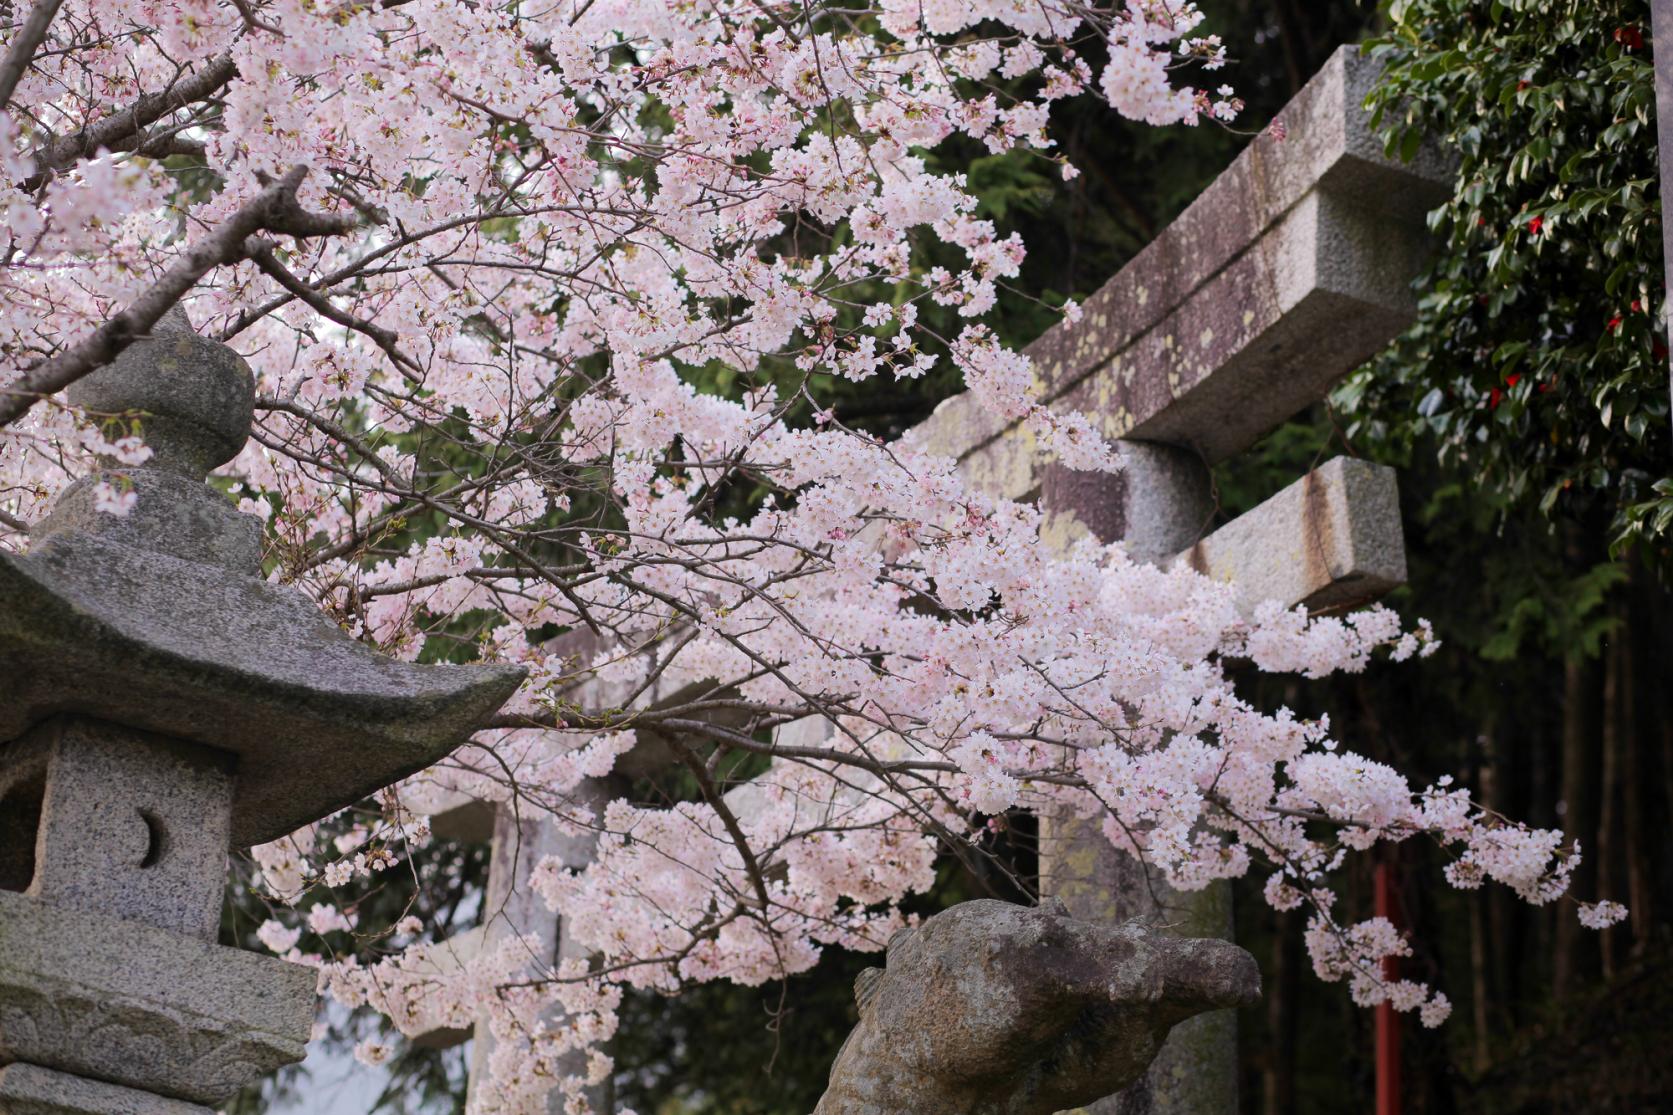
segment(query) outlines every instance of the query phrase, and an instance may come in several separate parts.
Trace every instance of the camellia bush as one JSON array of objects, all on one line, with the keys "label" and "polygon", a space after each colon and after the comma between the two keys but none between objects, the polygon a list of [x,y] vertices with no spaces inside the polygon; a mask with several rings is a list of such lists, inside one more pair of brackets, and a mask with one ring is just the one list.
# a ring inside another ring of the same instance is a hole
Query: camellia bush
[{"label": "camellia bush", "polygon": [[1400,0],[1390,6],[1391,31],[1369,47],[1387,68],[1372,103],[1392,150],[1413,150],[1425,134],[1441,138],[1460,156],[1453,198],[1430,215],[1438,243],[1434,266],[1422,280],[1419,324],[1337,395],[1356,418],[1348,434],[1386,445],[1438,449],[1446,465],[1466,470],[1506,508],[1525,507],[1585,519],[1598,518],[1621,545],[1643,540],[1665,574],[1673,511],[1673,477],[1668,470],[1669,375],[1649,5],[1642,0]]},{"label": "camellia bush", "polygon": [[[498,1040],[479,1110],[520,1112],[603,1079],[621,989],[771,981],[813,966],[824,948],[878,949],[903,922],[901,900],[931,884],[938,855],[972,847],[1011,810],[1069,809],[1101,817],[1107,838],[1184,890],[1260,870],[1274,906],[1312,910],[1308,941],[1317,973],[1438,1024],[1450,1009],[1442,991],[1380,976],[1380,960],[1410,948],[1387,920],[1342,924],[1332,914],[1331,871],[1380,842],[1427,836],[1452,851],[1451,884],[1501,883],[1535,904],[1561,898],[1578,855],[1558,831],[1533,829],[1338,746],[1326,723],[1254,708],[1233,689],[1229,661],[1314,677],[1433,650],[1429,629],[1379,609],[1329,619],[1267,606],[1245,622],[1227,586],[1129,561],[1119,546],[1047,547],[1038,510],[966,488],[949,460],[845,428],[823,401],[834,382],[918,376],[947,361],[977,400],[1073,468],[1112,470],[1116,457],[1083,415],[1050,413],[1032,398],[1032,369],[985,325],[1026,247],[979,217],[966,179],[925,159],[954,138],[1032,157],[1066,177],[1047,128],[1052,103],[1081,96],[1158,127],[1233,118],[1239,104],[1217,77],[1224,53],[1190,4],[884,0],[880,5],[567,0],[543,6],[272,0],[45,0],[14,9],[0,72],[0,203],[8,214],[0,277],[0,492],[10,547],[66,483],[102,466],[101,506],[130,514],[136,497],[123,472],[146,462],[144,416],[79,412],[60,392],[183,305],[197,328],[245,353],[258,376],[256,436],[216,482],[267,525],[268,569],[357,636],[408,660],[520,662],[530,679],[496,723],[423,781],[548,814],[569,832],[598,834],[597,858],[580,870],[530,863],[525,874],[593,958],[530,971],[520,941],[446,971],[419,906],[375,922],[357,898],[404,871],[422,879],[429,832],[413,788],[253,852],[276,911],[259,936],[274,951],[317,966],[330,996],[383,1012],[399,1030],[487,1015]],[[575,791],[652,734],[691,778],[687,800],[585,806]],[[1607,925],[1621,907],[1580,903],[1583,921]],[[380,1038],[359,1049],[374,1064],[391,1052]]]}]

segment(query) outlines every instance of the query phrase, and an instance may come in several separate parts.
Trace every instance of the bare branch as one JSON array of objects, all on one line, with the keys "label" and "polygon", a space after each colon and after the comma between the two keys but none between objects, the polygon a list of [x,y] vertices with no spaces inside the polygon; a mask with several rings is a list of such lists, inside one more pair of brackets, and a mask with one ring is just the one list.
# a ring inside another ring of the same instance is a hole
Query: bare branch
[{"label": "bare branch", "polygon": [[61,5],[62,0],[40,0],[25,20],[0,66],[0,110],[7,106],[16,87],[34,57]]},{"label": "bare branch", "polygon": [[690,770],[699,785],[702,795],[721,821],[739,854],[764,916],[770,908],[771,900],[764,873],[741,827],[739,820],[727,804],[712,775],[699,756],[677,734],[670,737],[670,743],[683,764]]},{"label": "bare branch", "polygon": [[0,388],[0,427],[16,421],[41,399],[60,390],[113,359],[128,346],[145,335],[205,275],[216,267],[244,259],[249,249],[248,240],[262,230],[304,238],[343,232],[353,227],[356,219],[305,212],[294,197],[308,169],[299,164],[251,200],[205,239],[194,245],[146,292],[79,343],[28,368],[14,383]]},{"label": "bare branch", "polygon": [[423,368],[397,348],[397,334],[372,323],[359,319],[335,306],[326,295],[311,288],[282,265],[274,253],[272,244],[257,237],[247,245],[249,257],[263,273],[272,278],[284,289],[326,318],[344,327],[361,333],[373,341],[397,367],[421,374]]},{"label": "bare branch", "polygon": [[141,96],[130,106],[87,125],[79,131],[52,141],[34,156],[36,175],[23,185],[31,191],[52,174],[101,149],[116,150],[132,144],[145,128],[168,114],[209,97],[226,85],[238,74],[231,55],[223,54],[212,59],[201,69],[181,79],[162,92]]}]

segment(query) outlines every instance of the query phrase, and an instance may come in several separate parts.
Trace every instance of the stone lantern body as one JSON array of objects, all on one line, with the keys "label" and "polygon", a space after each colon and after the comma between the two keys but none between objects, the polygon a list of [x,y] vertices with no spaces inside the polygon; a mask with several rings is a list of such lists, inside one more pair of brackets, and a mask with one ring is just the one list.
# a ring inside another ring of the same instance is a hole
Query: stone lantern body
[{"label": "stone lantern body", "polygon": [[420,666],[389,659],[346,635],[300,593],[261,576],[261,525],[203,482],[209,470],[238,454],[250,432],[254,384],[247,364],[227,347],[197,335],[178,311],[111,364],[76,385],[72,398],[95,414],[135,414],[154,456],[143,467],[120,470],[139,498],[126,517],[94,508],[95,475],[70,486],[32,532],[29,552],[0,559],[0,1115],[202,1115],[246,1084],[302,1056],[312,1022],[316,976],[310,968],[216,944],[227,850],[275,839],[438,760],[500,706],[521,680],[518,669],[481,666]]}]

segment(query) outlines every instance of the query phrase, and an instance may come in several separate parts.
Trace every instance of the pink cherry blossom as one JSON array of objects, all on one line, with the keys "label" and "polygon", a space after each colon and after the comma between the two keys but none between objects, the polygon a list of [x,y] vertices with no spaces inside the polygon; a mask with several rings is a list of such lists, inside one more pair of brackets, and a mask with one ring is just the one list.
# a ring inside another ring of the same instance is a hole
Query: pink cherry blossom
[{"label": "pink cherry blossom", "polygon": [[[1274,907],[1309,909],[1308,947],[1319,975],[1438,1024],[1450,1007],[1437,990],[1380,977],[1379,960],[1410,948],[1385,921],[1344,925],[1332,915],[1331,873],[1351,854],[1423,833],[1451,852],[1453,884],[1502,883],[1534,903],[1562,895],[1579,850],[1338,745],[1327,723],[1254,707],[1235,689],[1231,662],[1314,678],[1435,651],[1433,632],[1381,608],[1324,619],[1269,605],[1245,621],[1228,586],[1135,562],[1118,546],[1050,544],[1039,508],[983,494],[944,456],[846,429],[822,384],[922,375],[946,356],[981,409],[1072,469],[1115,471],[1120,460],[1093,417],[1043,407],[1033,366],[984,321],[1026,259],[1023,241],[980,216],[968,179],[925,158],[953,138],[1055,161],[1050,104],[1082,94],[1156,125],[1230,119],[1236,94],[1187,84],[1226,59],[1193,3],[1066,4],[1051,0],[899,0],[820,11],[751,1],[349,4],[295,0],[66,0],[0,116],[0,496],[0,545],[21,548],[57,493],[94,472],[99,510],[129,514],[138,498],[122,472],[146,466],[145,416],[82,412],[62,391],[181,303],[197,329],[242,353],[257,378],[255,436],[214,482],[263,524],[271,577],[311,596],[330,620],[395,657],[515,661],[529,679],[498,720],[438,768],[380,796],[375,816],[337,817],[251,851],[263,891],[282,908],[256,934],[265,947],[318,967],[322,987],[347,1007],[380,1010],[403,1033],[485,1019],[497,1040],[478,1112],[524,1111],[604,1078],[622,990],[721,979],[754,985],[813,967],[825,948],[880,949],[949,845],[977,846],[1008,810],[1075,810],[1186,890],[1258,869]],[[450,966],[410,912],[389,925],[364,925],[339,893],[427,855],[427,796],[444,791],[515,803],[600,844],[586,867],[528,862],[520,879],[564,915],[571,938],[595,957],[533,971],[519,939]],[[695,772],[730,754],[767,762],[757,778],[673,804],[580,805],[577,792],[648,738]],[[1110,62],[1097,74],[1070,44],[1085,35],[1105,42]],[[1602,927],[1624,913],[1610,902],[1581,907],[1585,924]],[[948,307],[958,330],[937,335],[923,306]],[[747,510],[719,510],[740,486],[762,494]],[[381,1039],[355,1051],[369,1065],[394,1053]],[[996,74],[1031,92],[1009,98],[985,84]]]}]

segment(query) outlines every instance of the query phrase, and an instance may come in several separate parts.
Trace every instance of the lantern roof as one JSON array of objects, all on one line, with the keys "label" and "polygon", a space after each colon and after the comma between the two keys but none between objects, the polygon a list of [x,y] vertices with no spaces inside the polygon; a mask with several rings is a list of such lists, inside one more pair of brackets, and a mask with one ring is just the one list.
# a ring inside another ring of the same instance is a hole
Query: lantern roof
[{"label": "lantern roof", "polygon": [[[241,847],[277,838],[433,763],[458,746],[515,691],[524,674],[519,668],[487,665],[419,665],[397,660],[350,636],[298,589],[262,577],[260,522],[203,482],[208,470],[235,457],[250,434],[255,384],[248,365],[227,346],[200,336],[177,311],[152,332],[72,389],[72,399],[94,414],[138,413],[152,457],[142,467],[114,469],[75,482],[33,530],[26,554],[0,554],[0,741],[17,738],[33,724],[58,713],[79,713],[222,749],[237,757],[232,843]],[[138,495],[127,515],[113,515],[96,507],[97,484],[114,479]]]}]

